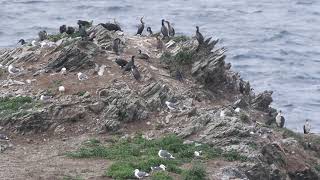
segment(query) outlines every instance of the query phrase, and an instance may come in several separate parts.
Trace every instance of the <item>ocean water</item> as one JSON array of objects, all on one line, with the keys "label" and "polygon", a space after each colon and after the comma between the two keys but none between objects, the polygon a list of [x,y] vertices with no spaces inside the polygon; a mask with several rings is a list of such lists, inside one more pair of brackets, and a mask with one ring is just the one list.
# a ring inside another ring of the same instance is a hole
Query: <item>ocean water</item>
[{"label": "ocean water", "polygon": [[227,61],[231,62],[234,70],[239,71],[242,77],[250,81],[257,93],[266,90],[273,90],[273,106],[282,110],[286,119],[286,127],[301,132],[305,118],[311,119],[312,132],[320,132],[320,0],[220,0],[165,0],[161,1],[153,0],[116,0],[67,0],[0,0],[0,48],[7,47],[14,47],[20,38],[31,39],[37,37],[37,31],[44,30],[51,32],[56,32],[61,24],[75,25],[78,19],[85,19],[92,20],[96,23],[111,21],[115,18],[119,21],[125,31],[134,34],[140,17],[143,16],[147,26],[151,26],[154,31],[159,31],[162,17],[173,22],[177,33],[191,35],[195,33],[195,26],[199,25],[203,35],[221,39],[219,46],[224,46],[228,48]]}]

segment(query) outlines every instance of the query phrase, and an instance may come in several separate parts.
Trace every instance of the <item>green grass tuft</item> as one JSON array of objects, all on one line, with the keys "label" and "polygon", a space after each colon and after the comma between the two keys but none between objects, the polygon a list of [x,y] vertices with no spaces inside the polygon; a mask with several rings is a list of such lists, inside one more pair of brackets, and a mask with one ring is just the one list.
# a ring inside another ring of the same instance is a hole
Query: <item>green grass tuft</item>
[{"label": "green grass tuft", "polygon": [[249,117],[245,112],[241,112],[240,115],[240,120],[245,123],[249,123],[250,121]]},{"label": "green grass tuft", "polygon": [[[84,158],[97,157],[104,158],[115,161],[115,164],[108,169],[106,174],[114,178],[124,178],[132,175],[135,168],[143,171],[150,172],[150,167],[163,164],[167,167],[167,171],[178,174],[182,174],[183,170],[179,167],[183,164],[191,162],[194,158],[194,150],[201,150],[203,153],[203,160],[221,157],[222,151],[221,149],[217,149],[205,144],[197,147],[193,144],[183,144],[183,139],[174,135],[168,135],[159,139],[149,140],[143,139],[141,135],[133,138],[123,139],[116,141],[110,141],[108,145],[101,144],[99,141],[93,139],[85,142],[79,150],[67,153],[68,157],[79,158]],[[168,150],[176,159],[169,160],[158,157],[158,152],[161,148]]]},{"label": "green grass tuft", "polygon": [[74,176],[76,177],[72,176],[65,176],[64,175],[63,180],[83,180],[85,179],[80,176]]},{"label": "green grass tuft", "polygon": [[238,152],[235,150],[231,150],[227,152],[225,152],[224,151],[223,156],[226,160],[231,161],[243,161],[241,162],[247,161],[247,157],[242,155]]},{"label": "green grass tuft", "polygon": [[315,166],[315,168],[319,173],[320,171],[320,164],[319,164]]},{"label": "green grass tuft", "polygon": [[186,180],[202,180],[206,179],[206,172],[203,166],[198,163],[194,164],[193,164],[192,168],[188,170],[183,173],[183,179]]},{"label": "green grass tuft", "polygon": [[162,171],[161,172],[157,172],[152,175],[151,179],[154,180],[173,180],[173,178],[167,173],[169,172]]},{"label": "green grass tuft", "polygon": [[7,110],[12,110],[16,111],[20,108],[24,106],[24,105],[32,102],[32,98],[30,97],[16,97],[12,98],[0,98],[0,111]]},{"label": "green grass tuft", "polygon": [[111,165],[107,170],[105,175],[111,177],[115,179],[126,179],[133,178],[134,176],[134,169],[135,171],[134,165],[130,162],[124,161],[126,162],[117,162]]}]

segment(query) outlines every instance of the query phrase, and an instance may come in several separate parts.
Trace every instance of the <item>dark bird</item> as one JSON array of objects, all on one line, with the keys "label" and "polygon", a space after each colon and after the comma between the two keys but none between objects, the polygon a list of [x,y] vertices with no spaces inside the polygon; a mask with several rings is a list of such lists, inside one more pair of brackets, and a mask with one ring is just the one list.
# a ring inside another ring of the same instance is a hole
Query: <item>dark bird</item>
[{"label": "dark bird", "polygon": [[106,24],[103,23],[98,24],[102,26],[105,28],[110,31],[122,31],[120,26],[118,24],[112,23],[104,23]]},{"label": "dark bird", "polygon": [[125,65],[124,70],[125,71],[129,71],[133,68],[131,67],[134,66],[134,60],[135,56],[132,56],[131,61],[130,61]]},{"label": "dark bird", "polygon": [[61,25],[63,26],[60,26],[59,30],[61,34],[67,31],[67,29],[66,25]]},{"label": "dark bird", "polygon": [[40,42],[41,41],[45,40],[46,38],[47,40],[47,33],[44,29],[42,32],[41,30],[38,34]]},{"label": "dark bird", "polygon": [[120,58],[116,58],[115,62],[120,66],[121,66],[121,68],[125,67],[127,65],[128,61],[125,60]]},{"label": "dark bird", "polygon": [[142,53],[142,52],[139,48],[138,52],[140,53],[136,56],[140,59],[142,59],[149,60],[150,58],[150,56],[144,53]]},{"label": "dark bird", "polygon": [[142,23],[138,26],[138,30],[136,35],[139,35],[137,34],[142,35],[143,29],[144,31],[144,26],[143,17],[141,17],[140,22]]},{"label": "dark bird", "polygon": [[283,128],[285,123],[285,119],[282,115],[282,111],[280,110],[277,115],[276,118],[276,123],[278,127]]},{"label": "dark bird", "polygon": [[156,37],[157,41],[157,48],[158,50],[162,50],[164,46],[163,42],[162,41],[159,36]]},{"label": "dark bird", "polygon": [[80,25],[79,26],[79,33],[82,39],[83,40],[87,40],[88,36],[87,32],[86,31],[84,26]]},{"label": "dark bird", "polygon": [[113,50],[118,56],[120,53],[120,46],[121,40],[118,38],[117,38],[113,41],[113,45],[112,48],[113,46]]},{"label": "dark bird", "polygon": [[147,27],[147,32],[149,32],[149,35],[153,35],[153,33],[151,27]]},{"label": "dark bird", "polygon": [[204,38],[202,34],[200,33],[199,28],[200,27],[196,26],[196,30],[197,28],[196,33],[196,38],[200,46],[201,45],[204,43]]},{"label": "dark bird", "polygon": [[75,32],[75,28],[68,26],[70,27],[67,27],[66,33],[69,35],[71,35]]},{"label": "dark bird", "polygon": [[306,118],[305,123],[303,127],[304,134],[309,134],[311,130],[311,126],[308,119],[307,120]]},{"label": "dark bird", "polygon": [[133,75],[136,80],[140,80],[141,78],[141,76],[138,70],[134,64],[131,68],[131,71]]},{"label": "dark bird", "polygon": [[170,22],[168,21],[164,21],[167,23],[169,32],[169,36],[173,37],[175,34],[175,29],[172,27]]},{"label": "dark bird", "polygon": [[161,32],[163,36],[163,38],[169,37],[168,30],[169,29],[165,26],[164,22],[166,21],[163,19],[162,18],[162,23]]},{"label": "dark bird", "polygon": [[78,20],[77,24],[80,26],[89,27],[92,25],[92,22],[90,22],[82,20]]},{"label": "dark bird", "polygon": [[21,44],[22,45],[26,44],[26,41],[23,39],[21,39],[18,41],[18,45],[20,42]]}]

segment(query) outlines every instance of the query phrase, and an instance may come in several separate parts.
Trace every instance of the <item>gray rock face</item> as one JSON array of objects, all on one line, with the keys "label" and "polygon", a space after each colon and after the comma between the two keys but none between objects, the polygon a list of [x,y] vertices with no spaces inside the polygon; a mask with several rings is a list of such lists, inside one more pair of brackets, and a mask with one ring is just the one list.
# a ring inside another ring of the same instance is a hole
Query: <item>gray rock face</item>
[{"label": "gray rock face", "polygon": [[93,58],[95,57],[98,51],[98,46],[93,43],[89,41],[83,41],[79,40],[77,41],[71,42],[71,44],[66,46],[60,51],[58,51],[58,57],[49,62],[47,66],[47,69],[51,69],[57,71],[61,69],[63,67],[67,68],[71,72],[76,70],[80,68],[83,68],[87,66],[94,66]]},{"label": "gray rock face", "polygon": [[269,107],[269,106],[272,102],[273,101],[271,96],[272,96],[273,91],[272,93],[272,91],[264,91],[264,92],[256,96],[252,101],[252,105],[255,109],[263,111],[267,111]]}]

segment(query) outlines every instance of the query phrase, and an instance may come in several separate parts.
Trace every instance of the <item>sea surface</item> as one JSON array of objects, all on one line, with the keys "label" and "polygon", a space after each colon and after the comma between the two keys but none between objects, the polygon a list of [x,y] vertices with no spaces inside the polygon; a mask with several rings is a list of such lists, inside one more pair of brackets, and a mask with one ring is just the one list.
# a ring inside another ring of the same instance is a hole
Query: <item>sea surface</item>
[{"label": "sea surface", "polygon": [[56,32],[61,24],[75,25],[78,19],[92,20],[96,23],[112,21],[115,17],[126,32],[131,34],[135,34],[140,16],[143,16],[147,26],[151,26],[154,31],[159,31],[162,17],[173,22],[177,33],[191,35],[195,34],[195,25],[199,26],[202,33],[206,36],[220,39],[219,47],[224,46],[228,48],[227,61],[231,62],[235,71],[239,71],[243,78],[250,81],[256,92],[260,92],[264,90],[273,90],[273,106],[282,110],[286,119],[286,127],[301,132],[305,118],[311,119],[312,132],[320,132],[320,0],[314,0],[196,0],[112,0],[0,0],[0,48],[16,46],[17,41],[21,38],[29,40],[36,37],[39,30],[44,30],[51,32]]}]

